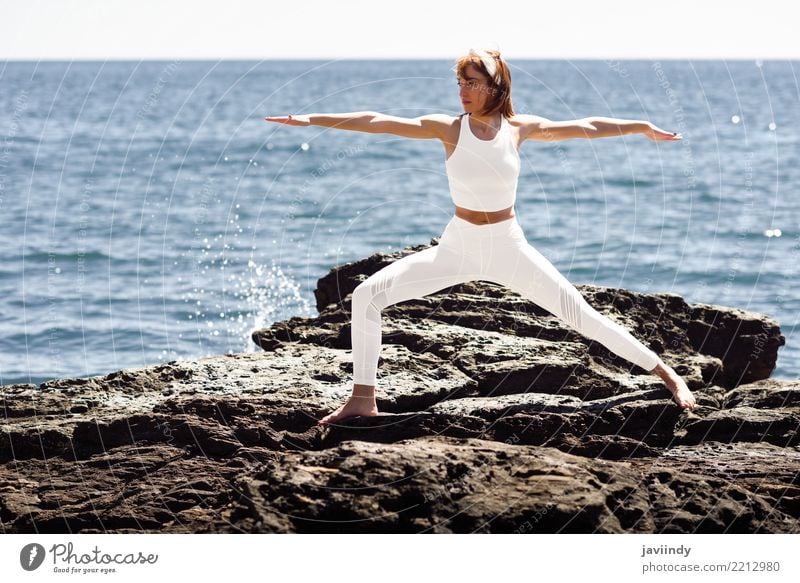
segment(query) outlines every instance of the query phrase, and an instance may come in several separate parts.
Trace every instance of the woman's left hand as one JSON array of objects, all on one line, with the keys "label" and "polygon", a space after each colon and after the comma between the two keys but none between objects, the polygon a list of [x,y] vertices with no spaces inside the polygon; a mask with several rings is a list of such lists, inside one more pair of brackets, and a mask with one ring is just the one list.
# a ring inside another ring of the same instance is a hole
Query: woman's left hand
[{"label": "woman's left hand", "polygon": [[667,132],[657,127],[653,124],[648,122],[648,128],[643,133],[645,136],[654,141],[675,140],[681,140],[683,135],[673,132]]}]

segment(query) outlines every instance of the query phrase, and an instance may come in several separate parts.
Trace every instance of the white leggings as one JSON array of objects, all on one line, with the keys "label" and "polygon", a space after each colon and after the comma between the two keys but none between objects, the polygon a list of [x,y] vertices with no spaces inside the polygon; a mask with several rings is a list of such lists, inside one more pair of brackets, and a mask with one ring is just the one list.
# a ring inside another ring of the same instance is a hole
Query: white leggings
[{"label": "white leggings", "polygon": [[378,361],[381,349],[381,311],[388,306],[408,299],[420,299],[439,290],[468,281],[482,280],[501,284],[544,308],[590,339],[598,341],[611,351],[648,371],[654,369],[660,360],[657,354],[644,345],[625,328],[595,310],[580,293],[543,255],[527,242],[516,216],[497,223],[476,225],[454,215],[447,225],[437,245],[399,259],[375,273],[356,287],[352,295],[352,322],[351,329],[354,384],[376,385]]}]

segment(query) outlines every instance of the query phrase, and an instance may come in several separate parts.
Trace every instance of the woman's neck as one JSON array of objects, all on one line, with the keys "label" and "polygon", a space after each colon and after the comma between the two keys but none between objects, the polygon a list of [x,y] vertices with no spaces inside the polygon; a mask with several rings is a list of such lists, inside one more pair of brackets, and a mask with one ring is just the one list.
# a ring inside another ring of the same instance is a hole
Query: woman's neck
[{"label": "woman's neck", "polygon": [[479,115],[480,114],[471,113],[468,115],[480,125],[484,125],[490,127],[494,129],[499,129],[500,124],[502,121],[502,115],[499,117]]}]

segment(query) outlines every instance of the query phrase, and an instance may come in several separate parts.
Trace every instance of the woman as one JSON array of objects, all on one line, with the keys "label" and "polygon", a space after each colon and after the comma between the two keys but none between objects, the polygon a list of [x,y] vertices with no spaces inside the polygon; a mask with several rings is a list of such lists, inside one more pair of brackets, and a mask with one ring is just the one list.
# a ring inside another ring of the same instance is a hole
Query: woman
[{"label": "woman", "polygon": [[596,340],[615,353],[662,378],[678,406],[687,410],[697,406],[693,395],[676,372],[626,330],[591,307],[572,284],[526,240],[513,209],[520,166],[519,147],[526,140],[560,140],[574,138],[593,138],[640,133],[653,140],[680,140],[680,134],[663,131],[649,122],[596,117],[557,122],[533,115],[515,115],[511,103],[511,73],[497,50],[471,50],[454,66],[464,113],[456,117],[436,113],[411,119],[366,112],[295,115],[264,118],[268,121],[300,126],[314,125],[373,133],[388,133],[416,139],[438,138],[443,142],[446,156],[445,164],[455,213],[445,229],[438,245],[399,259],[363,281],[352,293],[353,392],[346,403],[318,422],[323,425],[354,416],[378,415],[375,394],[377,367],[381,346],[381,311],[389,305],[424,296],[464,281],[481,280],[496,282],[539,304],[588,338]]}]

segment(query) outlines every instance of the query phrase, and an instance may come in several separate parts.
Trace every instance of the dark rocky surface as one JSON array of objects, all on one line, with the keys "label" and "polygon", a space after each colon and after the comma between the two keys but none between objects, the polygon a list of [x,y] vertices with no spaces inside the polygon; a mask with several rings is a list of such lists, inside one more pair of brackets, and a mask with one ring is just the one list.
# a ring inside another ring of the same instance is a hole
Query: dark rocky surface
[{"label": "dark rocky surface", "polygon": [[350,391],[350,293],[361,280],[417,246],[392,255],[381,254],[337,268],[320,280],[316,293],[319,317],[286,319],[252,335],[264,352],[234,354],[119,371],[103,376],[0,387],[5,415],[0,440],[0,522],[3,532],[343,532],[800,533],[800,382],[769,379],[784,339],[777,322],[766,316],[723,306],[689,304],[676,294],[646,294],[588,285],[577,286],[592,306],[627,327],[682,375],[699,400],[696,410],[680,411],[662,381],[573,331],[543,309],[492,282],[472,282],[387,308],[383,314],[384,344],[379,368],[378,417],[353,418],[333,427],[316,426],[318,420],[342,403]]}]

